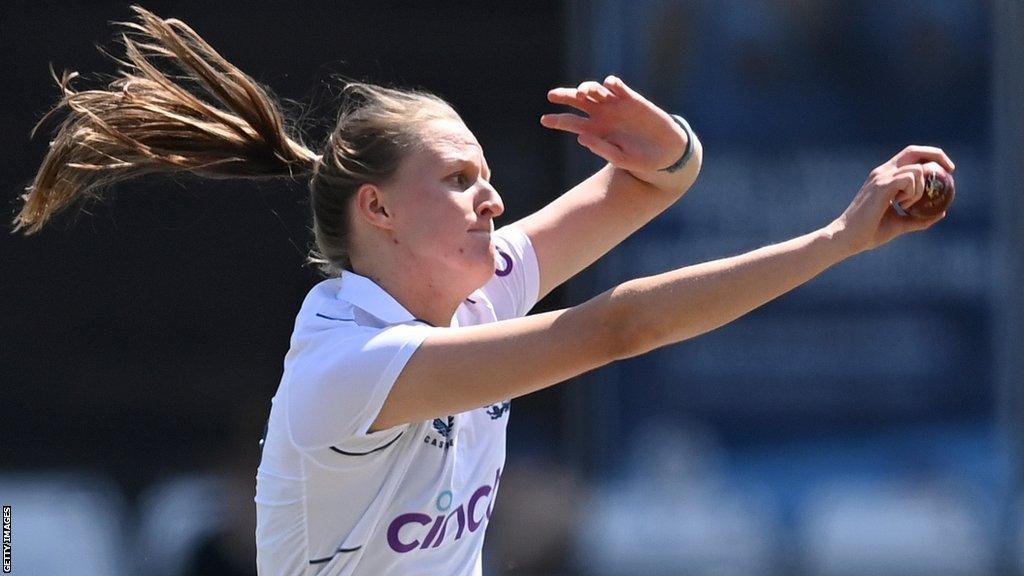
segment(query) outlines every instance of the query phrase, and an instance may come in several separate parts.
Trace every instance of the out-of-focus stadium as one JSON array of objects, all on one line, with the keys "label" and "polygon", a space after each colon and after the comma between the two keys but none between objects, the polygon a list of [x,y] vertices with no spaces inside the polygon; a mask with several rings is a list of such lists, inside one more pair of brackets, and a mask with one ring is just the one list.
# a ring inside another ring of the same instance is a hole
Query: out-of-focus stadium
[{"label": "out-of-focus stadium", "polygon": [[[703,175],[684,199],[537,307],[546,310],[574,305],[624,280],[745,251],[810,231],[840,215],[871,169],[912,142],[940,146],[956,161],[957,198],[945,222],[838,265],[807,285],[711,334],[602,369],[513,403],[507,462],[483,558],[487,575],[970,576],[1024,574],[1024,501],[1021,497],[1024,386],[1024,3],[1014,0],[567,0],[559,2],[158,2],[143,4],[161,16],[184,19],[221,53],[284,99],[310,144],[320,145],[337,113],[338,76],[433,90],[453,103],[482,143],[506,206],[505,223],[531,213],[601,165],[572,138],[540,127],[547,89],[616,74],[660,106],[686,117],[705,143]],[[118,186],[109,202],[92,203],[36,237],[0,236],[0,504],[12,506],[12,573],[34,576],[255,575],[253,492],[260,438],[299,304],[319,276],[303,262],[311,240],[304,182],[254,183],[159,177]],[[125,3],[16,2],[0,6],[4,71],[2,184],[11,217],[46,148],[51,123],[30,141],[28,133],[59,96],[47,67],[112,74],[115,65],[93,48],[112,42],[112,22],[130,17]]]}]

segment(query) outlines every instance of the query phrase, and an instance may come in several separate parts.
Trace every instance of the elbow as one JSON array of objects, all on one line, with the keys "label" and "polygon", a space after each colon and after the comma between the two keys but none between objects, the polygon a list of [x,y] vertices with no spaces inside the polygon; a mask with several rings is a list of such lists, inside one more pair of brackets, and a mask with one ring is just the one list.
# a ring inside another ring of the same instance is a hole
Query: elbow
[{"label": "elbow", "polygon": [[616,360],[622,360],[638,356],[651,351],[665,344],[667,338],[657,325],[644,321],[638,314],[622,319],[617,330]]},{"label": "elbow", "polygon": [[647,319],[641,306],[636,289],[627,285],[619,286],[600,295],[589,302],[601,307],[600,321],[601,325],[599,332],[602,336],[599,343],[601,354],[610,362],[626,359],[640,355],[658,347],[661,337],[659,327]]}]

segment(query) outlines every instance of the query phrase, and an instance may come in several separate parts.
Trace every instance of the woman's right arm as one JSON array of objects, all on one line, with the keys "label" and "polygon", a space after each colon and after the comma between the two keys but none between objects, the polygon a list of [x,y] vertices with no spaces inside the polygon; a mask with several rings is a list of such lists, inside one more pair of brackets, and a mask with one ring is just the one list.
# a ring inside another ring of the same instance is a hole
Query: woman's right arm
[{"label": "woman's right arm", "polygon": [[842,216],[816,232],[737,256],[682,268],[658,275],[628,281],[578,306],[563,310],[477,326],[435,329],[417,349],[397,379],[371,429],[376,430],[465,411],[530,393],[606,364],[691,338],[722,326],[802,284],[849,256],[879,246],[902,234],[929,227],[945,215],[926,221],[901,218],[889,206],[894,198],[906,208],[922,196],[924,185],[921,163],[934,160],[950,171],[954,166],[940,149],[911,146],[874,171]]}]

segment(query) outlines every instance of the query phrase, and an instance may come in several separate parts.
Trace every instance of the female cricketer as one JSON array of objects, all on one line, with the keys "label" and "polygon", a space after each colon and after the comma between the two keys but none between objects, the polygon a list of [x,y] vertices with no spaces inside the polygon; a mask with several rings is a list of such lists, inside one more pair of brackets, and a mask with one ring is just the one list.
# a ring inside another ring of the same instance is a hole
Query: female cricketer
[{"label": "female cricketer", "polygon": [[729,322],[804,283],[838,262],[939,221],[902,218],[890,205],[912,206],[925,190],[923,163],[935,162],[952,172],[952,161],[939,149],[912,145],[873,170],[846,210],[837,219],[808,234],[744,254],[626,282],[572,308],[526,316],[534,304],[683,196],[696,179],[702,163],[702,145],[682,118],[669,115],[614,76],[548,92],[550,102],[582,111],[542,116],[543,126],[576,134],[579,144],[607,161],[607,165],[536,213],[495,230],[503,205],[482,147],[449,104],[428,93],[351,83],[329,140],[313,150],[301,142],[265,90],[222,57],[184,23],[134,8],[137,18],[129,24],[120,76],[103,89],[74,91],[71,73],[59,79],[64,95],[54,112],[67,113],[16,217],[14,228],[36,233],[55,212],[118,181],[162,170],[221,177],[308,179],[316,250],[311,257],[329,277],[311,290],[298,313],[279,388],[274,396],[256,483],[258,569],[263,574],[479,576],[481,548],[501,480],[510,400],[620,359],[695,337]]}]

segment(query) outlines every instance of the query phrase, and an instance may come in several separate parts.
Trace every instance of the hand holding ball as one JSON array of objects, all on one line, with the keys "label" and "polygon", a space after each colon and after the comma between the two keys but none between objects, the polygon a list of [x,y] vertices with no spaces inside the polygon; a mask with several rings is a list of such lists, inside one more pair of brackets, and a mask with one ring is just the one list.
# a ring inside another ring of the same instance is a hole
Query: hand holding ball
[{"label": "hand holding ball", "polygon": [[955,183],[953,177],[937,163],[930,162],[924,165],[925,188],[922,197],[916,202],[905,209],[893,200],[892,207],[902,216],[908,216],[920,219],[931,219],[945,211],[955,198]]}]

